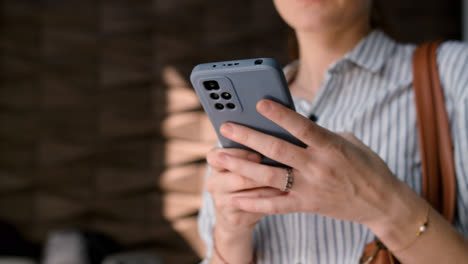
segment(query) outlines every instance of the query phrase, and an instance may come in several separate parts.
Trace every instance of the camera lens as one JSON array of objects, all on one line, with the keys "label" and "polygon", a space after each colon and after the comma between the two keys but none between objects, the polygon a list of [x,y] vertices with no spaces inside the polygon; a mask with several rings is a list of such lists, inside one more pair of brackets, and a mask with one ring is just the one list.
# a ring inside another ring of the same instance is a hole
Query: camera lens
[{"label": "camera lens", "polygon": [[259,59],[254,62],[255,65],[259,65],[263,63],[263,60]]},{"label": "camera lens", "polygon": [[234,109],[235,107],[236,106],[232,103],[228,103],[227,105],[226,103],[226,107],[230,109]]},{"label": "camera lens", "polygon": [[219,85],[217,81],[211,80],[210,81],[206,81],[203,83],[206,90],[217,90],[219,89]]},{"label": "camera lens", "polygon": [[227,92],[223,92],[221,95],[222,98],[226,100],[228,100],[232,98],[231,94]]},{"label": "camera lens", "polygon": [[219,103],[217,103],[216,105],[215,103],[215,108],[218,110],[223,110],[224,109],[224,105]]},{"label": "camera lens", "polygon": [[215,93],[211,93],[210,96],[212,99],[217,100],[220,98],[219,94]]}]

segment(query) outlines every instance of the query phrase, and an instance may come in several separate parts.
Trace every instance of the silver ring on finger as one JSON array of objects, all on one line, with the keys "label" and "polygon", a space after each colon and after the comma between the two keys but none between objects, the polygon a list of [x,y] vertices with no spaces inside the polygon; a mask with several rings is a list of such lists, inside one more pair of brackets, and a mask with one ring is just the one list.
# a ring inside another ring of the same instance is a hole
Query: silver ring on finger
[{"label": "silver ring on finger", "polygon": [[292,169],[293,168],[286,168],[285,183],[285,185],[282,190],[284,192],[290,192],[291,188],[292,190],[294,179]]}]

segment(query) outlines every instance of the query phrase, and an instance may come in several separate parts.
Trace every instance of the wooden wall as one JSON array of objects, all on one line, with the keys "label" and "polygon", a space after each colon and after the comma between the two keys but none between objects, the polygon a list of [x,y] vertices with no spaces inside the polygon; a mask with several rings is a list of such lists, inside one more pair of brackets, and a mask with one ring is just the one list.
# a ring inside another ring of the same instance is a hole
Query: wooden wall
[{"label": "wooden wall", "polygon": [[461,39],[462,35],[462,0],[447,1],[429,0],[414,0],[410,1],[400,0],[391,1],[377,0],[382,7],[383,14],[386,20],[401,41],[408,42],[420,42],[428,40],[447,39]]},{"label": "wooden wall", "polygon": [[[1,0],[0,63],[0,218],[15,224],[30,239],[42,241],[50,230],[75,227],[95,229],[109,234],[129,248],[148,248],[160,254],[170,263],[195,263],[203,251],[196,230],[196,218],[204,172],[203,157],[216,138],[188,82],[189,71],[196,63],[221,60],[266,56],[277,57],[282,64],[287,62],[286,43],[286,27],[275,12],[270,0],[56,0]],[[405,40],[418,41],[429,38],[459,38],[460,32],[457,1],[399,1],[387,3],[386,13],[392,13],[391,22]]]}]

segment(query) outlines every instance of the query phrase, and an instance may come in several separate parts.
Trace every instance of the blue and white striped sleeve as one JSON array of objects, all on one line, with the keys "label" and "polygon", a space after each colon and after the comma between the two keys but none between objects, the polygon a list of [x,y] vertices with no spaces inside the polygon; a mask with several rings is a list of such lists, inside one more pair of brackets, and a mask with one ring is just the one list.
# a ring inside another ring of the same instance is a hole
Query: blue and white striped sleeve
[{"label": "blue and white striped sleeve", "polygon": [[468,44],[457,42],[448,42],[441,47],[438,58],[441,80],[447,98],[446,101],[450,101],[453,107],[451,118],[451,127],[454,149],[454,153],[455,167],[457,179],[457,213],[454,226],[468,238]]},{"label": "blue and white striped sleeve", "polygon": [[[204,188],[202,195],[202,203],[198,217],[198,227],[199,233],[205,245],[205,259],[200,263],[207,264],[212,255],[213,241],[212,230],[215,224],[215,214],[214,203],[212,198],[209,192]],[[207,166],[206,174],[205,179],[205,183],[211,172],[211,167]]]}]

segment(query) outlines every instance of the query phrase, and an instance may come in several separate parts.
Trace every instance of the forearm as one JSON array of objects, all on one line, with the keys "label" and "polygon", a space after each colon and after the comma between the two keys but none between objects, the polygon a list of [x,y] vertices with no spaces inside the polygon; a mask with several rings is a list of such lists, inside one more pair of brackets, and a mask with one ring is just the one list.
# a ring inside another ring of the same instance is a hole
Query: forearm
[{"label": "forearm", "polygon": [[426,264],[435,263],[462,263],[468,260],[468,242],[463,236],[434,209],[430,206],[428,217],[428,225],[424,232],[416,238],[417,231],[426,217],[428,205],[428,203],[420,197],[406,185],[402,183],[398,188],[398,193],[388,194],[392,197],[386,207],[388,215],[385,220],[378,221],[369,225],[371,229],[402,263],[408,263],[415,264],[422,263]]}]

